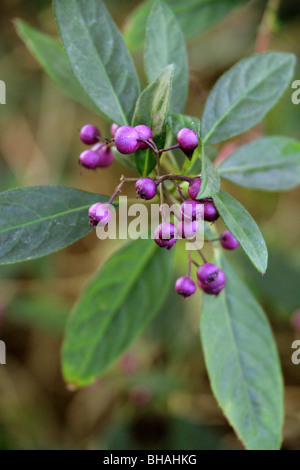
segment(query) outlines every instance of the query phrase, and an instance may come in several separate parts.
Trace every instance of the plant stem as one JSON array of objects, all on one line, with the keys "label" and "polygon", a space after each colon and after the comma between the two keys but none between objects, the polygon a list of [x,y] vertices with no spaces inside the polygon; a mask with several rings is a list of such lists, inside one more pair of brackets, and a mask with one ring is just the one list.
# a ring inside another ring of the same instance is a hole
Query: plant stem
[{"label": "plant stem", "polygon": [[174,145],[170,147],[158,150],[159,153],[166,152],[174,149],[179,148],[179,144],[175,144],[177,145]]},{"label": "plant stem", "polygon": [[179,185],[175,180],[171,180],[175,186],[178,193],[183,201],[187,200],[186,199],[183,194]]},{"label": "plant stem", "polygon": [[174,180],[178,180],[190,182],[192,179],[192,178],[185,176],[173,174],[168,174],[164,175],[159,179],[156,182],[157,186],[158,185],[163,181],[168,179],[173,181]]},{"label": "plant stem", "polygon": [[201,249],[198,249],[198,251],[204,263],[207,263],[208,262]]}]

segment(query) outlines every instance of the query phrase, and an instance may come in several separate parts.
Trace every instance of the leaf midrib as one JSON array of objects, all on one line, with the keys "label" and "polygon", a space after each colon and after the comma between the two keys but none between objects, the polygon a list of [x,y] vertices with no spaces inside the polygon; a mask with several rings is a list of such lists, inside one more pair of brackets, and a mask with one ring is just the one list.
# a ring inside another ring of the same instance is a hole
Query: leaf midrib
[{"label": "leaf midrib", "polygon": [[[124,301],[136,282],[140,274],[148,263],[153,253],[158,248],[153,244],[152,246],[150,241],[149,245],[151,248],[145,257],[144,261],[138,266],[131,277],[130,283],[128,281],[127,287],[123,289],[118,297],[117,302],[112,306],[110,310],[111,314],[107,317],[106,321],[102,323],[101,328],[99,328],[97,336],[97,341],[93,344],[99,344],[99,337],[102,338],[114,317],[119,310],[121,305]],[[94,353],[95,347],[90,348],[91,353],[87,356],[85,362],[84,360],[84,365],[83,369],[86,369],[86,367],[89,363]],[[91,374],[87,379],[93,379],[95,376],[95,374]],[[75,308],[74,315],[76,311]]]},{"label": "leaf midrib", "polygon": [[[231,344],[233,344],[233,350],[236,357],[237,362],[240,375],[242,378],[242,386],[244,390],[244,396],[246,396],[248,407],[250,411],[251,422],[253,423],[257,433],[257,427],[256,423],[255,416],[249,394],[246,384],[246,380],[243,373],[243,370],[238,349],[236,346],[234,330],[233,329],[231,319],[230,317],[229,300],[227,296],[226,290],[221,294],[221,298],[223,298],[224,302],[225,312],[225,316],[226,322],[228,326],[229,333],[232,339]],[[232,422],[233,427],[236,429],[234,424],[228,415],[228,419]]]},{"label": "leaf midrib", "polygon": [[284,161],[274,163],[269,165],[263,164],[260,167],[257,163],[257,166],[245,165],[236,166],[230,167],[226,167],[222,170],[222,166],[218,167],[218,172],[222,175],[228,173],[238,173],[249,170],[252,172],[259,171],[266,171],[278,168],[282,166],[284,167],[285,165],[290,164],[296,166],[300,166],[300,161],[296,161],[291,159],[284,159]]},{"label": "leaf midrib", "polygon": [[246,92],[242,94],[238,100],[230,106],[227,110],[216,122],[212,127],[208,134],[203,139],[203,145],[208,141],[214,132],[219,126],[227,117],[241,102],[243,100],[266,80],[269,79],[267,78],[285,65],[286,61],[285,60],[283,64],[282,62],[279,66],[277,66],[268,73],[268,74],[263,77],[257,82],[256,82],[254,86],[250,87]]},{"label": "leaf midrib", "polygon": [[[238,222],[231,212],[228,210],[225,204],[219,196],[220,195],[215,195],[215,197],[219,203],[221,203],[223,208],[235,222],[239,227],[243,233],[245,237],[249,242],[255,253],[256,253],[256,251],[255,247],[244,230],[243,226],[238,224]],[[265,271],[260,263],[260,259],[257,255],[256,257],[257,261],[258,259],[258,264],[254,262],[253,258],[250,258],[249,254],[246,252],[246,253],[252,262],[263,275]],[[227,228],[229,228],[223,217],[222,218]],[[244,247],[241,242],[242,241],[238,240],[245,251]],[[247,214],[248,214],[245,209],[244,209]],[[241,237],[237,237],[235,238],[239,238]]]},{"label": "leaf midrib", "polygon": [[[128,121],[127,118],[124,113],[123,109],[114,89],[110,79],[107,73],[102,60],[100,56],[93,40],[92,39],[90,34],[87,35],[88,40],[96,54],[96,58],[97,56],[99,58],[98,63],[100,63],[100,67],[105,76],[110,88],[116,104],[125,125],[128,125]],[[78,4],[76,1],[76,9],[78,12],[78,14],[82,21],[84,26],[89,33],[89,28],[87,23],[84,17],[81,13],[81,9],[80,9]],[[59,22],[58,22],[60,33],[61,31],[61,37],[63,37],[61,29]],[[72,68],[75,75],[76,75],[74,70],[72,65]],[[55,3],[57,6],[57,1]],[[73,0],[73,4],[74,4],[74,0]],[[70,62],[72,64],[71,59]]]},{"label": "leaf midrib", "polygon": [[[91,206],[91,202],[89,204],[65,211],[52,215],[46,217],[42,217],[38,219],[35,219],[26,224],[22,224],[15,226],[11,226],[6,229],[2,230],[0,230],[0,235],[4,233],[8,232],[12,230],[16,230],[33,225],[37,222],[37,224],[45,221],[54,219],[59,217],[86,209],[87,209]],[[29,207],[27,208],[31,210]]]}]

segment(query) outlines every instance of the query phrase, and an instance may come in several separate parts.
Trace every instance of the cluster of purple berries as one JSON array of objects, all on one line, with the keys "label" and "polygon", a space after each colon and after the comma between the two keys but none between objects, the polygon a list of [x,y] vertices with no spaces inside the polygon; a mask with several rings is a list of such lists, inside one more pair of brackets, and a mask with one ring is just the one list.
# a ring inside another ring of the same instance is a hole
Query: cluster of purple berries
[{"label": "cluster of purple berries", "polygon": [[[158,150],[153,139],[153,134],[151,129],[145,125],[138,125],[135,127],[127,126],[119,126],[114,122],[111,127],[111,139],[103,139],[98,128],[90,123],[83,126],[80,132],[80,139],[84,144],[93,146],[91,149],[83,151],[80,155],[79,162],[84,167],[91,169],[108,167],[114,161],[114,156],[111,150],[113,144],[119,152],[123,154],[131,154],[139,150],[150,148],[155,152],[160,153],[168,149],[162,149]],[[177,135],[177,143],[173,148],[181,148],[190,159],[194,150],[198,145],[199,141],[195,131],[187,128],[182,128]]]},{"label": "cluster of purple berries", "polygon": [[[218,295],[225,286],[226,280],[224,272],[214,264],[206,262],[204,264],[198,267],[197,274],[197,283],[199,288],[209,295]],[[196,285],[189,275],[177,279],[175,286],[176,291],[185,298],[189,297],[196,292]],[[230,232],[226,229],[219,238],[221,246],[226,249],[231,250],[236,248],[240,245]]]},{"label": "cluster of purple berries", "polygon": [[[180,216],[176,216],[179,220],[176,225],[163,219],[162,223],[157,226],[154,232],[154,240],[159,246],[170,250],[180,238],[193,239],[199,228],[198,220],[203,216],[204,220],[212,223],[218,219],[219,215],[212,198],[198,199],[201,185],[201,177],[192,178],[184,176],[169,174],[156,179],[145,177],[139,178],[135,184],[136,194],[144,200],[151,200],[157,195],[158,187],[164,180],[169,179],[174,183],[182,201],[180,208]],[[177,135],[177,144],[167,149],[158,150],[153,139],[152,131],[148,126],[140,125],[135,127],[111,125],[111,139],[102,139],[98,128],[88,123],[80,130],[80,137],[83,143],[94,146],[89,150],[82,152],[79,159],[80,163],[87,168],[107,167],[111,164],[114,158],[111,148],[113,144],[121,154],[131,154],[140,149],[150,148],[155,152],[159,162],[159,153],[179,147],[186,155],[190,159],[199,142],[196,132],[187,128],[182,128]],[[197,284],[207,294],[217,295],[225,287],[225,275],[221,269],[205,260],[204,256],[200,253],[205,263],[200,266],[189,257],[189,272],[188,276],[177,279],[175,286],[176,291],[184,297],[188,297],[195,293],[196,285],[190,276],[192,262],[197,266]],[[103,226],[108,224],[112,216],[109,206],[125,181],[130,180],[122,177],[121,182],[113,195],[107,203],[95,203],[90,207],[89,212],[90,225],[95,226],[99,224]],[[227,229],[220,237],[209,241],[219,241],[222,247],[229,250],[237,248],[239,244]],[[189,183],[188,190],[189,199],[185,199],[176,180],[186,181]]]},{"label": "cluster of purple berries", "polygon": [[101,168],[105,168],[109,166],[113,163],[114,159],[114,155],[111,149],[111,145],[101,138],[100,132],[98,128],[91,124],[87,124],[83,126],[80,132],[80,138],[83,143],[87,145],[92,145],[94,146],[90,149],[82,152],[79,157],[79,163],[83,166],[89,169]]}]

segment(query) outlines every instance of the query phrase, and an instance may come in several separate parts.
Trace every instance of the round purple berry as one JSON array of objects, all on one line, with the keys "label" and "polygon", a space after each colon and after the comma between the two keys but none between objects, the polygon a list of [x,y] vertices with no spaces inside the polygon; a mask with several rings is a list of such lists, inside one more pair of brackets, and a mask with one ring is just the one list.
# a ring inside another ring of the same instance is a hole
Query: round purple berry
[{"label": "round purple berry", "polygon": [[179,222],[177,223],[176,228],[178,234],[181,238],[185,238],[189,239],[194,237],[199,228],[199,225],[197,221],[190,221],[184,220],[186,221]]},{"label": "round purple berry", "polygon": [[186,298],[192,295],[196,292],[196,286],[193,280],[188,277],[182,277],[178,278],[175,284],[175,290],[181,295],[185,298]]},{"label": "round purple berry", "polygon": [[133,127],[127,126],[122,126],[117,129],[114,137],[114,141],[117,149],[120,153],[125,154],[130,154],[135,152],[139,147],[140,142],[138,141],[139,135],[137,131]]},{"label": "round purple berry", "polygon": [[226,279],[223,271],[215,265],[211,263],[206,263],[198,268],[197,275],[197,282],[199,287],[206,293],[212,295],[217,295],[225,286]]},{"label": "round purple berry", "polygon": [[98,153],[99,157],[99,162],[98,166],[101,168],[105,168],[109,166],[113,163],[114,159],[114,155],[110,147],[104,145],[100,147],[97,153]]},{"label": "round purple berry", "polygon": [[195,149],[198,146],[199,140],[195,131],[187,128],[183,128],[178,132],[177,137],[177,141],[179,145],[182,150],[191,151]]},{"label": "round purple berry", "polygon": [[201,184],[201,178],[199,177],[194,177],[189,184],[188,191],[189,195],[191,198],[192,199],[197,199],[200,190]]},{"label": "round purple berry", "polygon": [[100,133],[98,128],[91,124],[85,124],[80,131],[80,138],[83,143],[88,145],[92,145],[98,142],[100,137]]},{"label": "round purple berry", "polygon": [[217,220],[219,218],[219,214],[216,208],[215,207],[213,202],[209,201],[204,203],[204,220],[209,222],[213,222]]},{"label": "round purple berry", "polygon": [[113,137],[114,137],[117,130],[119,128],[118,124],[114,123],[111,126],[110,130],[112,138]]},{"label": "round purple berry", "polygon": [[[153,135],[151,129],[147,126],[143,125],[139,125],[134,128],[138,133],[140,138],[145,140],[152,139],[153,139]],[[139,148],[142,149],[147,149],[148,147],[148,145],[147,144],[143,142],[139,142]]]},{"label": "round purple berry", "polygon": [[238,241],[233,236],[230,232],[229,230],[225,230],[221,235],[221,239],[220,242],[223,248],[228,250],[232,250],[236,249],[239,245]]},{"label": "round purple berry", "polygon": [[141,178],[136,182],[135,186],[136,192],[141,198],[146,200],[150,200],[154,198],[157,192],[157,187],[154,181],[150,178],[144,177],[145,178]]},{"label": "round purple berry", "polygon": [[157,244],[161,247],[164,247],[168,249],[171,249],[173,245],[177,242],[177,232],[175,227],[172,223],[168,222],[164,222],[157,226],[154,232],[154,239]]},{"label": "round purple berry", "polygon": [[89,169],[94,169],[99,166],[100,158],[99,154],[96,152],[92,150],[85,150],[80,154],[79,159],[79,163],[83,166]]},{"label": "round purple berry", "polygon": [[107,204],[103,203],[94,203],[89,209],[90,226],[95,226],[99,224],[103,226],[107,225],[108,224],[110,220],[112,215],[110,210]]},{"label": "round purple berry", "polygon": [[202,204],[198,201],[191,199],[192,200],[187,200],[182,203],[180,207],[180,209],[183,219],[188,220],[197,220],[201,218],[203,211]]}]

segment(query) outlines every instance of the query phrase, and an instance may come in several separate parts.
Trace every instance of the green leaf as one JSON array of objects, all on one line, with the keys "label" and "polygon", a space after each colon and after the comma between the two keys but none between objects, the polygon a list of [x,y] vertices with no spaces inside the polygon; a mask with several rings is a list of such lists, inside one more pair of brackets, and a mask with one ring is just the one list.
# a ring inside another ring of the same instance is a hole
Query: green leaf
[{"label": "green leaf", "polygon": [[8,264],[37,258],[59,250],[73,243],[86,235],[92,230],[89,225],[88,214],[88,208],[96,202],[106,202],[108,197],[62,186],[34,186],[14,189],[0,193],[1,216],[0,223],[0,264]]},{"label": "green leaf", "polygon": [[214,196],[214,203],[220,215],[228,229],[237,240],[251,261],[258,271],[264,274],[267,268],[268,254],[266,244],[258,226],[252,217],[242,205],[235,199],[223,190],[221,190],[218,194]]},{"label": "green leaf", "polygon": [[137,97],[139,93],[139,84],[132,60],[121,35],[105,6],[102,0],[74,0],[70,1],[54,0],[55,13],[61,36],[74,73],[84,89],[99,109],[109,118],[120,125],[130,122]]},{"label": "green leaf", "polygon": [[168,292],[172,274],[172,254],[166,250],[161,249],[151,240],[144,240],[140,239],[129,243],[109,259],[88,286],[74,309],[67,326],[66,335],[63,350],[63,373],[67,382],[79,386],[89,385],[110,366],[127,348],[159,310]]},{"label": "green leaf", "polygon": [[[212,161],[206,156],[204,146],[202,149],[202,160],[201,181],[201,185],[199,193],[197,198],[201,198],[212,197],[220,191],[220,178],[217,170]],[[198,151],[198,149],[195,150]]]},{"label": "green leaf", "polygon": [[[153,133],[153,138],[158,148],[162,148],[165,142],[166,126],[166,121],[168,113],[170,97],[172,86],[172,82],[174,70],[174,65],[168,65],[153,82],[146,87],[138,98],[132,122],[132,127],[141,124],[149,126]],[[141,175],[145,176],[150,173],[156,164],[155,154],[151,150],[147,149],[146,151],[140,151],[136,152],[136,165]]]},{"label": "green leaf", "polygon": [[99,112],[99,111],[92,101],[82,88],[74,74],[66,54],[63,48],[59,42],[52,38],[46,35],[41,33],[20,19],[15,21],[15,26],[18,34],[25,43],[27,47],[35,57],[49,76],[54,82],[59,87],[72,98],[81,104],[88,107],[94,111]]},{"label": "green leaf", "polygon": [[259,139],[242,146],[225,160],[218,168],[220,176],[233,182],[241,186],[269,191],[278,191],[292,189],[300,184],[300,142],[289,138],[276,136],[274,137],[268,137]]},{"label": "green leaf", "polygon": [[[185,36],[188,38],[198,33],[203,32],[217,23],[235,8],[239,6],[247,3],[247,0],[187,0],[165,0],[165,2],[172,10],[176,17]],[[139,5],[128,18],[125,26],[124,35],[127,46],[132,50],[137,49],[143,45],[145,37],[146,21],[154,2],[153,0],[148,0]]]},{"label": "green leaf", "polygon": [[167,65],[174,63],[174,73],[170,103],[170,111],[179,112],[184,109],[188,92],[188,62],[184,36],[172,11],[165,3],[160,0],[156,0],[153,5],[147,21],[146,33],[145,56],[145,64],[146,74],[149,82],[152,82]]},{"label": "green leaf", "polygon": [[207,99],[202,119],[202,132],[203,144],[216,144],[242,133],[257,124],[275,104],[280,98],[292,79],[296,59],[292,53],[267,52],[262,54],[255,54],[239,62],[222,76],[216,84]]},{"label": "green leaf", "polygon": [[270,327],[262,309],[250,292],[227,262],[223,258],[221,266],[226,275],[226,287],[217,297],[204,294],[200,324],[201,337],[207,369],[214,394],[225,415],[248,450],[274,450],[280,448],[283,419],[283,386],[278,356]]},{"label": "green leaf", "polygon": [[175,138],[176,138],[179,131],[181,129],[185,127],[194,130],[197,134],[200,139],[200,120],[197,118],[186,115],[173,113],[169,113],[167,121],[167,123],[171,131]]}]

